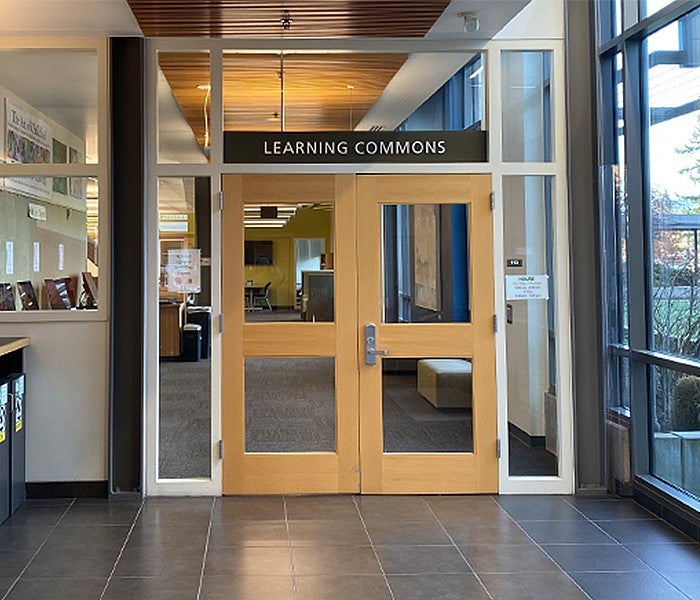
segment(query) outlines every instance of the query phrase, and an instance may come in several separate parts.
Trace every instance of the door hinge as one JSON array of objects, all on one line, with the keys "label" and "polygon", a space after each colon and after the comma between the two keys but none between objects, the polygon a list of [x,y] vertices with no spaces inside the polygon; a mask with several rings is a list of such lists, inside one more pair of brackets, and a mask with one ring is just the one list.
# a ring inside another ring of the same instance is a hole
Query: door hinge
[{"label": "door hinge", "polygon": [[224,316],[225,315],[221,314],[219,316],[219,333],[223,333],[224,329]]},{"label": "door hinge", "polygon": [[500,459],[501,457],[501,441],[502,440],[498,439],[496,441],[496,455],[497,459]]},{"label": "door hinge", "polygon": [[498,317],[495,313],[493,316],[493,324],[494,332],[498,333]]},{"label": "door hinge", "polygon": [[218,444],[218,454],[219,460],[222,460],[224,456],[224,441],[219,439]]},{"label": "door hinge", "polygon": [[490,207],[493,212],[495,209],[495,197],[496,199],[495,192],[493,191],[491,192],[490,193]]},{"label": "door hinge", "polygon": [[224,196],[223,191],[220,191],[216,194],[218,195],[219,211],[223,211],[224,207]]}]

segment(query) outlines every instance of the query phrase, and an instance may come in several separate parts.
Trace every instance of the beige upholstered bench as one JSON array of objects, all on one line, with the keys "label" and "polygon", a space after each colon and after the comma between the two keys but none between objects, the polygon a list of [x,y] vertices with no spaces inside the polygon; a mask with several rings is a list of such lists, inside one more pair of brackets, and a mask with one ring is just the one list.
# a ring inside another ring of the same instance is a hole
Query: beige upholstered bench
[{"label": "beige upholstered bench", "polygon": [[472,390],[472,367],[471,362],[461,359],[420,359],[418,363],[418,392],[437,408],[471,408]]}]

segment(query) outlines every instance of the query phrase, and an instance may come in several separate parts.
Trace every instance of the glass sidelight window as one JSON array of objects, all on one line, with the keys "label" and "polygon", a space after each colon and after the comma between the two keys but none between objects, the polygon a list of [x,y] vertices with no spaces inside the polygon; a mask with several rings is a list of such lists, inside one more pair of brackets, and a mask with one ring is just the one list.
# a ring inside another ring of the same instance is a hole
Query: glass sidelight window
[{"label": "glass sidelight window", "polygon": [[159,183],[159,240],[160,262],[159,299],[159,477],[165,479],[208,478],[211,470],[211,278],[209,257],[211,245],[209,179],[205,178],[183,177],[179,178],[160,178]]},{"label": "glass sidelight window", "polygon": [[506,259],[506,341],[508,372],[508,409],[509,461],[510,475],[527,476],[558,475],[558,422],[556,372],[556,328],[554,316],[554,282],[552,230],[552,178],[540,176],[506,176],[504,180],[504,247]]}]

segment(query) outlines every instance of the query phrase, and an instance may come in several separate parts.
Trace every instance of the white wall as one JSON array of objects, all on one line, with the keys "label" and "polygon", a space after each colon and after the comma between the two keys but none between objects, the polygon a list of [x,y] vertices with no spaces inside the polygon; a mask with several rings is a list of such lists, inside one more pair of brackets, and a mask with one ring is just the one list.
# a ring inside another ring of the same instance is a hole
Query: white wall
[{"label": "white wall", "polygon": [[0,337],[31,337],[32,345],[24,350],[27,387],[27,474],[27,482],[76,481],[98,481],[108,479],[108,420],[109,334],[108,323],[103,321],[85,322],[66,322],[52,322],[0,324]]}]

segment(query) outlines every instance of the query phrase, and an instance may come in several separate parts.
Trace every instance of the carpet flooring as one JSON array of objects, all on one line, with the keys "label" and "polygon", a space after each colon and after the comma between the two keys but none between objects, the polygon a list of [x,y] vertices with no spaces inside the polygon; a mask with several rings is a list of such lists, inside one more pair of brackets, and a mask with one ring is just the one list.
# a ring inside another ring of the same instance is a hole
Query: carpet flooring
[{"label": "carpet flooring", "polygon": [[197,362],[160,362],[159,456],[159,478],[210,478],[211,458],[211,368],[209,359]]},{"label": "carpet flooring", "polygon": [[[319,357],[279,358],[246,358],[246,452],[335,452],[335,402],[334,359]],[[211,367],[208,359],[197,362],[161,362],[160,370],[159,478],[205,478],[210,476],[211,460],[210,398],[211,392]],[[385,373],[383,377],[383,427],[385,452],[471,452],[473,447],[471,410],[437,410],[418,393],[415,374]],[[511,475],[523,476],[557,475],[557,458],[541,447],[531,448],[511,435],[509,439],[509,466]]]}]

